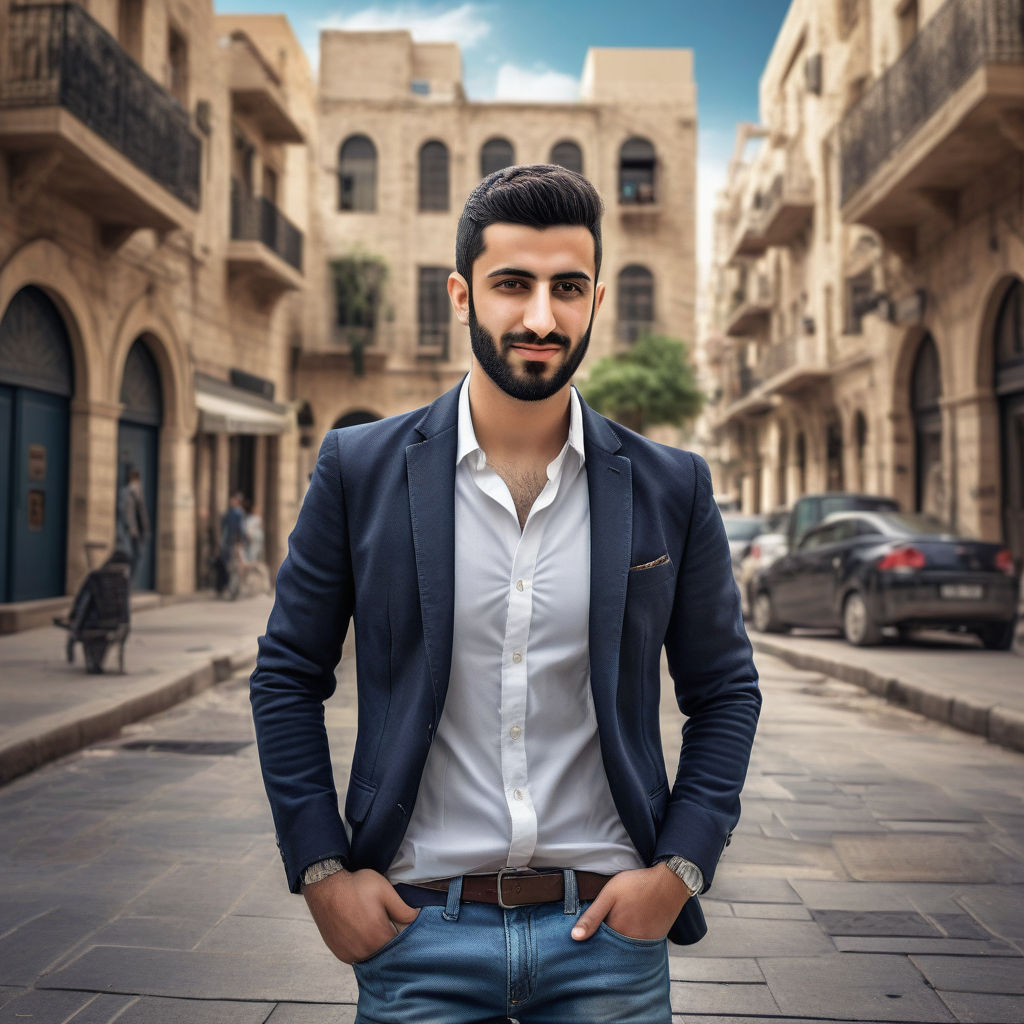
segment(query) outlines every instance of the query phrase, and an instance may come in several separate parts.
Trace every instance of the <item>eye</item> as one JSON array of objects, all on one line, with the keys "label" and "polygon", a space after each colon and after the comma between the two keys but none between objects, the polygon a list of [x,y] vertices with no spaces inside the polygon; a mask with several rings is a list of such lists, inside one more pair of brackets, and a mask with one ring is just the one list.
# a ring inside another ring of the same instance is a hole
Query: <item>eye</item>
[{"label": "eye", "polygon": [[568,294],[578,293],[582,294],[583,290],[578,283],[570,280],[562,280],[557,282],[556,283],[556,290]]},{"label": "eye", "polygon": [[510,290],[516,290],[522,287],[525,288],[525,283],[519,279],[512,278],[508,279],[502,280],[496,284],[497,289]]}]

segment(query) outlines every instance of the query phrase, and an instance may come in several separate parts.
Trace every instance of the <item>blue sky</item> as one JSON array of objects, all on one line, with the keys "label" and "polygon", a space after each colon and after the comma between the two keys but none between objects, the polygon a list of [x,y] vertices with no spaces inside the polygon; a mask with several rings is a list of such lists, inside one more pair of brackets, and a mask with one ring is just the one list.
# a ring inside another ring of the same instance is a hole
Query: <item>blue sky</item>
[{"label": "blue sky", "polygon": [[[680,46],[694,50],[699,110],[698,193],[698,251],[700,262],[706,262],[710,244],[710,207],[724,179],[738,121],[756,121],[758,80],[789,5],[789,0],[595,0],[585,3],[553,3],[549,0],[518,0],[500,3],[487,0],[406,0],[398,2],[293,0],[285,7],[296,34],[309,53],[312,65],[317,67],[317,39],[320,28],[408,28],[419,40],[451,40],[461,44],[465,87],[470,100],[504,99],[525,100],[574,98],[588,46]],[[214,0],[217,11],[250,12],[281,11],[281,0]]]}]

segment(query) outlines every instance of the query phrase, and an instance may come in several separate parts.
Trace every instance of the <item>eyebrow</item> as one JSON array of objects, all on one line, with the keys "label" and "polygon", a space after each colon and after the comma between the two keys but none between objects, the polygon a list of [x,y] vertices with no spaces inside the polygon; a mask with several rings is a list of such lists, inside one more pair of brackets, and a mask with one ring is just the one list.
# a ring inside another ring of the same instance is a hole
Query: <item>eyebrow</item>
[{"label": "eyebrow", "polygon": [[[485,276],[489,279],[497,277],[510,276],[515,276],[533,280],[537,280],[537,275],[530,271],[524,269],[512,267],[506,267],[495,270]],[[567,271],[554,274],[550,277],[553,281],[564,280],[583,280],[588,282],[592,279],[588,274],[582,271]]]}]

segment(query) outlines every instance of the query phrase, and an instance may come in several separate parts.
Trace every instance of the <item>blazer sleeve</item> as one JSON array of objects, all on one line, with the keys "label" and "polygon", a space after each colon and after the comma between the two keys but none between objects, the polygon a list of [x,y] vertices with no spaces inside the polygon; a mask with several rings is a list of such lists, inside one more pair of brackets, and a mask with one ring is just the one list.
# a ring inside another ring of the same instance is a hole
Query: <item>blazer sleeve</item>
[{"label": "blazer sleeve", "polygon": [[352,569],[337,434],[333,431],[326,436],[277,581],[276,597],[264,637],[260,638],[257,664],[250,680],[250,694],[262,772],[289,886],[293,892],[299,892],[302,871],[309,865],[330,856],[346,861],[350,845],[339,810],[330,757],[322,703],[335,692],[335,671],[353,611],[354,599]]},{"label": "blazer sleeve", "polygon": [[751,646],[746,636],[724,526],[712,493],[710,472],[702,457],[691,454],[694,465],[693,504],[665,647],[679,707],[686,716],[677,773],[657,840],[655,858],[680,854],[702,869],[706,889],[712,884],[715,868],[740,814],[739,794],[744,782],[761,703]]}]

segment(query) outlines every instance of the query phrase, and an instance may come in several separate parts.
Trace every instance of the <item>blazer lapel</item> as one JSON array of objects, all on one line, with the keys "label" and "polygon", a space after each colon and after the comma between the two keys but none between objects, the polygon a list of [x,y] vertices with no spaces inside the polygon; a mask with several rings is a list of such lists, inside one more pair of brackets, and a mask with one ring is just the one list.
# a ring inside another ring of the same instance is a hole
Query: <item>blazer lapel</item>
[{"label": "blazer lapel", "polygon": [[424,639],[435,703],[435,720],[439,719],[450,675],[454,610],[454,487],[459,385],[433,402],[416,428],[425,439],[406,448],[409,502]]},{"label": "blazer lapel", "polygon": [[617,454],[622,444],[607,422],[582,403],[590,510],[591,548],[590,619],[589,627],[591,684],[599,726],[605,731],[606,723],[614,722],[619,656],[632,538],[632,498],[631,467],[629,459]]}]

